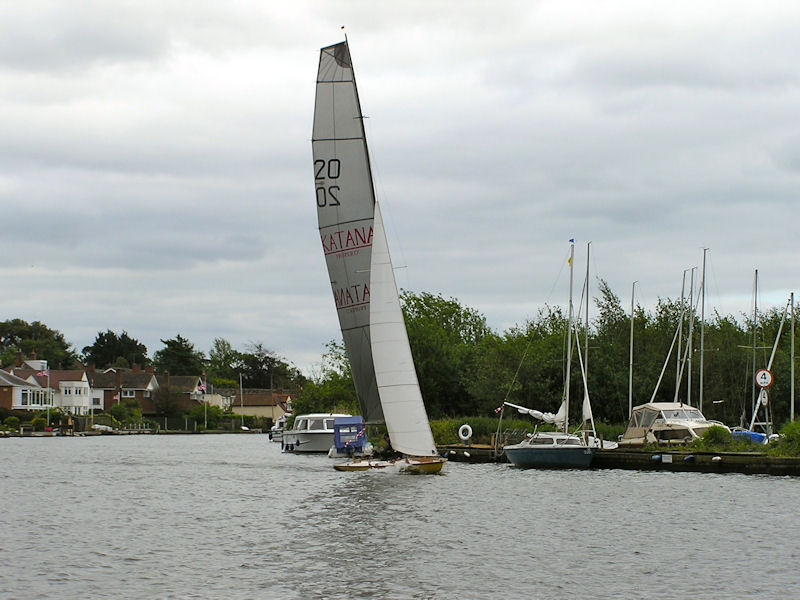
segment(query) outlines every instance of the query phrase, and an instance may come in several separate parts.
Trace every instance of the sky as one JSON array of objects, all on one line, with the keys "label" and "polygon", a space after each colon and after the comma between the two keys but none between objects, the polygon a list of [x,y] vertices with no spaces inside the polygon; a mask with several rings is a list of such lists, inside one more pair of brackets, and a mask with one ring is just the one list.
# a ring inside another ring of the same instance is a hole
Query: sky
[{"label": "sky", "polygon": [[576,239],[576,289],[584,279],[588,241],[592,295],[602,277],[628,308],[634,280],[637,304],[653,311],[659,298],[680,298],[684,270],[695,268],[696,290],[706,247],[706,315],[752,313],[754,270],[758,269],[759,307],[782,306],[800,283],[800,210],[800,2],[680,1],[312,1],[0,1],[0,319],[39,320],[62,333],[79,352],[106,329],[136,337],[153,354],[178,333],[206,353],[218,337],[241,349],[260,342],[309,375],[317,371],[326,342],[341,338],[317,228],[310,139],[319,49],[348,37],[365,121],[377,194],[382,205],[399,287],[438,294],[479,311],[498,334],[531,318],[544,306],[565,305],[568,295],[568,239]]}]

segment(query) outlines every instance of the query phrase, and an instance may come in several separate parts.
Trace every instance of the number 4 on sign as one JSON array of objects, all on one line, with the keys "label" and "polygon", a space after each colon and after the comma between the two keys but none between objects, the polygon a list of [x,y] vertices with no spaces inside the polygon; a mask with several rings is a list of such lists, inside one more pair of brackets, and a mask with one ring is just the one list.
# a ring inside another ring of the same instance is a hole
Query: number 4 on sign
[{"label": "number 4 on sign", "polygon": [[763,389],[771,386],[773,382],[773,378],[772,374],[769,370],[765,369],[759,369],[756,373],[755,378],[756,384]]}]

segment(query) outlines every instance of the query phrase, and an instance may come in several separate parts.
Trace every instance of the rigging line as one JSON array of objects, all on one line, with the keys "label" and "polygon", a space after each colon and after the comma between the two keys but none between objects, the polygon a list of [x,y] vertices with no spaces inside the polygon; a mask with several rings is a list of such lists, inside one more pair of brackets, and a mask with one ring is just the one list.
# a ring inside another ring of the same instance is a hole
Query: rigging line
[{"label": "rigging line", "polygon": [[[371,145],[368,149],[370,157],[370,162],[373,181],[373,187],[376,196],[375,200],[380,201],[384,217],[384,224],[387,229],[392,232],[392,237],[393,243],[389,246],[394,249],[394,253],[399,255],[400,261],[404,266],[404,270],[406,281],[406,286],[398,285],[401,290],[411,289],[408,262],[405,255],[404,245],[398,231],[394,218],[391,203],[389,196],[386,192],[382,180],[380,163],[373,152],[373,148]],[[361,119],[364,124],[365,136],[374,139],[372,123],[369,119],[365,120]],[[370,132],[365,132],[368,127]]]}]

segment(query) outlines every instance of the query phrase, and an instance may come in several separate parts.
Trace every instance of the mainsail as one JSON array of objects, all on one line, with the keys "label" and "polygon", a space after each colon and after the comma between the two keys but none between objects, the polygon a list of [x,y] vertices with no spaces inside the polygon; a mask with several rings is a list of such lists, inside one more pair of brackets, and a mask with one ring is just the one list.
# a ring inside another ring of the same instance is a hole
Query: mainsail
[{"label": "mainsail", "polygon": [[317,82],[312,141],[319,230],[341,329],[363,417],[368,424],[383,421],[383,412],[376,382],[370,338],[370,268],[373,240],[373,220],[375,200],[363,122],[349,50],[346,41],[321,49]]}]

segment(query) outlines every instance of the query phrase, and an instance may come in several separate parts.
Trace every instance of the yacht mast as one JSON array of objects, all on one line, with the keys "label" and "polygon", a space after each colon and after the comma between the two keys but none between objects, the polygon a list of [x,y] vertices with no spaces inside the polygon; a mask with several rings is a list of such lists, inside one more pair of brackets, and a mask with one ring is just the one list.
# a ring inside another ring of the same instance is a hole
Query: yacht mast
[{"label": "yacht mast", "polygon": [[634,304],[635,288],[637,281],[634,281],[632,285],[631,302],[631,315],[630,319],[631,323],[630,332],[629,357],[629,383],[628,387],[629,403],[629,411],[628,418],[630,419],[632,413],[633,391],[633,363],[634,341]]},{"label": "yacht mast", "polygon": [[702,413],[703,407],[704,368],[704,337],[705,303],[706,255],[708,248],[703,248],[703,257],[701,279],[701,309],[700,332],[700,354],[699,377],[699,409]]},{"label": "yacht mast", "polygon": [[570,396],[570,377],[572,350],[572,335],[573,307],[572,296],[573,298],[573,274],[574,252],[574,239],[570,239],[570,243],[569,270],[570,274],[569,279],[569,297],[568,312],[567,335],[567,355],[566,372],[565,395],[565,410],[564,433],[568,433],[569,402]]}]

